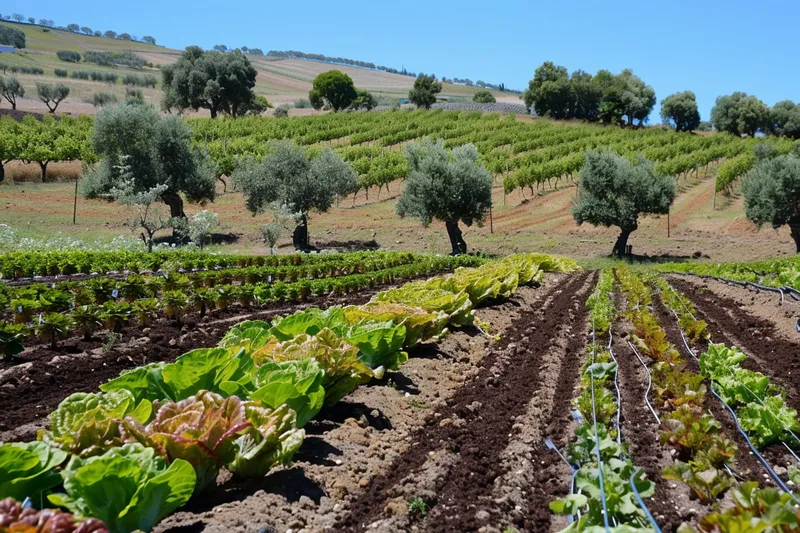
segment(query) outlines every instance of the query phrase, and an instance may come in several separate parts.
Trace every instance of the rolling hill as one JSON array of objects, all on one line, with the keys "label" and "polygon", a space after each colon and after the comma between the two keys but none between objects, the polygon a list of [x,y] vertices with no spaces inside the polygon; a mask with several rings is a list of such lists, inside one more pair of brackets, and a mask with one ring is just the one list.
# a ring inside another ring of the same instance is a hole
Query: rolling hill
[{"label": "rolling hill", "polygon": [[[159,76],[158,66],[173,63],[179,58],[181,51],[147,43],[103,38],[29,24],[21,24],[2,21],[1,24],[22,30],[26,36],[26,48],[14,54],[0,54],[0,63],[12,67],[38,67],[44,70],[44,75],[14,74],[26,89],[26,97],[18,103],[18,110],[45,113],[47,108],[36,98],[35,85],[37,81],[53,82],[57,79],[71,88],[70,96],[59,106],[59,112],[77,114],[94,114],[95,108],[90,102],[93,94],[100,92],[113,93],[119,100],[125,97],[125,87],[119,83],[113,84],[71,78],[58,79],[55,74],[55,69],[66,69],[70,75],[75,71],[113,71],[121,75],[146,73]],[[307,97],[313,79],[320,73],[335,69],[345,72],[352,77],[356,86],[371,91],[375,96],[396,99],[405,98],[414,81],[413,77],[361,68],[297,59],[287,59],[250,55],[249,58],[258,71],[255,92],[275,104],[292,103],[297,99]],[[59,50],[75,51],[83,56],[88,51],[133,52],[153,65],[140,70],[121,67],[101,67],[90,62],[70,63],[62,61],[56,55]],[[440,98],[448,100],[468,100],[481,88],[449,83],[445,83]],[[491,90],[499,102],[520,103],[519,94]],[[143,93],[145,100],[157,105],[162,97],[160,88],[144,88]],[[293,110],[292,114],[309,114],[314,110]],[[209,113],[203,111],[196,114],[203,117]]]}]

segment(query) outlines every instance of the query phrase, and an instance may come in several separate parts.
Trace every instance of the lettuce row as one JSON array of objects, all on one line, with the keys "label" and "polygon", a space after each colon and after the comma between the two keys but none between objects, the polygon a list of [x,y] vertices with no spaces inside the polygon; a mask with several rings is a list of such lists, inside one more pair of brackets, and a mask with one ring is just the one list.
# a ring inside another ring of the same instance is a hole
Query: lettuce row
[{"label": "lettuce row", "polygon": [[785,404],[785,391],[770,382],[769,378],[763,374],[742,368],[740,364],[746,359],[746,355],[734,347],[711,343],[707,351],[700,356],[700,372],[712,381],[722,400],[736,410],[742,427],[751,437],[757,447],[762,448],[773,443],[792,439],[788,432],[800,432],[800,425],[796,411]]}]

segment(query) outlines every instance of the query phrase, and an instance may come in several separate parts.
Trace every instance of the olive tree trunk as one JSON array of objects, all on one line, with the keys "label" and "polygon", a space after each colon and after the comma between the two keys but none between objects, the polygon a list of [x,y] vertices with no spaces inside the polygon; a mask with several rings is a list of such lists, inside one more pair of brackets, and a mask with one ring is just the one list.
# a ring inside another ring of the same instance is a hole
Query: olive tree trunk
[{"label": "olive tree trunk", "polygon": [[306,213],[302,214],[298,223],[293,233],[293,244],[296,250],[301,251],[307,251],[309,247],[308,219]]},{"label": "olive tree trunk", "polygon": [[795,242],[796,248],[796,253],[800,254],[800,217],[791,219],[788,223],[791,231],[791,236]]},{"label": "olive tree trunk", "polygon": [[[173,192],[164,192],[161,197],[162,201],[170,207],[170,218],[176,218],[187,219],[186,215],[184,211],[184,203],[180,194]],[[173,239],[174,239],[180,242],[186,242],[188,238],[184,231],[178,228],[173,228]]]},{"label": "olive tree trunk", "polygon": [[636,227],[632,228],[623,228],[616,242],[612,251],[612,255],[618,257],[622,257],[626,255],[626,250],[629,237],[631,233],[637,229]]},{"label": "olive tree trunk", "polygon": [[463,239],[463,235],[458,225],[458,220],[453,221],[447,221],[445,222],[452,249],[452,255],[461,255],[467,253],[467,245]]}]

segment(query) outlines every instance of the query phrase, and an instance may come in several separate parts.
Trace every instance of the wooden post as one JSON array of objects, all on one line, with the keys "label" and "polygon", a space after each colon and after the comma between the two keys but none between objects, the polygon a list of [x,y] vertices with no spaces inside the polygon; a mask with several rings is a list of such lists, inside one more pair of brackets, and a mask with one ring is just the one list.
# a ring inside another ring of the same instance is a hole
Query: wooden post
[{"label": "wooden post", "polygon": [[712,210],[715,210],[716,208],[716,196],[717,194],[716,185],[715,183],[714,190],[712,204]]},{"label": "wooden post", "polygon": [[77,199],[78,193],[78,180],[76,177],[75,186],[74,196],[73,217],[73,224],[76,224]]},{"label": "wooden post", "polygon": [[667,236],[669,239],[670,235],[670,211],[668,208],[667,219]]},{"label": "wooden post", "polygon": [[489,209],[490,221],[490,233],[493,234],[493,219],[492,208],[491,205]]}]

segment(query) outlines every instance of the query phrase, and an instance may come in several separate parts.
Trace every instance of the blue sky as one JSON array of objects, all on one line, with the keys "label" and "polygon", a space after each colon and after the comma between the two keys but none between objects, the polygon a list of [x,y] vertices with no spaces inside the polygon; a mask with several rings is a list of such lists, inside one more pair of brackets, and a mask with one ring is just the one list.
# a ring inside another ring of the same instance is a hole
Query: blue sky
[{"label": "blue sky", "polygon": [[[5,0],[1,13],[18,12],[31,17],[53,19],[59,26],[75,22],[96,29],[154,36],[160,44],[179,49],[194,43],[208,49],[215,44],[283,50],[290,49],[352,58],[414,71],[504,84],[514,88],[525,88],[536,67],[548,59],[571,70],[580,69],[593,73],[602,68],[616,72],[629,67],[655,89],[659,102],[670,93],[689,89],[695,91],[703,120],[708,118],[716,96],[739,90],[758,96],[770,106],[783,99],[800,100],[800,59],[794,27],[800,18],[800,1],[688,0],[589,1],[585,0],[539,2],[511,0],[497,3],[473,0],[455,2],[408,0],[404,2],[342,2],[309,0],[276,2],[245,0],[227,3],[199,1],[139,0],[135,2],[57,1]],[[658,105],[649,120],[659,123]]]}]

